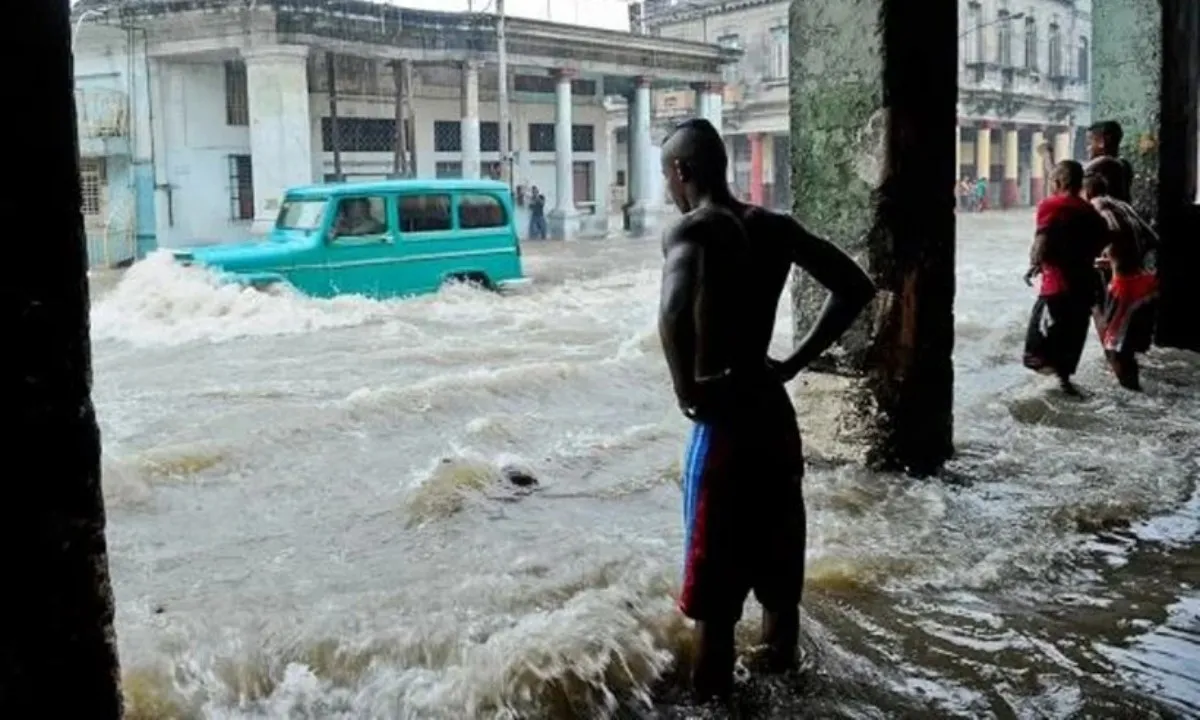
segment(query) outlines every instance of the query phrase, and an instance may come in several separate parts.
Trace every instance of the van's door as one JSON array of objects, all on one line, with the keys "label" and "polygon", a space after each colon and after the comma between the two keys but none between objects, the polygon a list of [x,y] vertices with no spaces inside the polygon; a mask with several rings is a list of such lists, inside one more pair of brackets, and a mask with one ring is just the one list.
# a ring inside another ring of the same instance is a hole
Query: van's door
[{"label": "van's door", "polygon": [[465,249],[454,223],[454,193],[448,190],[430,188],[403,191],[397,198],[397,214],[399,234],[399,254],[403,261],[402,279],[413,293],[435,291],[461,267],[461,254]]},{"label": "van's door", "polygon": [[507,194],[484,189],[461,192],[456,197],[455,214],[459,237],[465,251],[470,251],[469,264],[479,269],[492,284],[499,286],[521,277],[519,242],[512,210],[511,197]]},{"label": "van's door", "polygon": [[330,295],[355,294],[375,298],[390,297],[396,294],[397,263],[394,198],[381,193],[365,193],[361,195],[339,197],[326,239]]}]

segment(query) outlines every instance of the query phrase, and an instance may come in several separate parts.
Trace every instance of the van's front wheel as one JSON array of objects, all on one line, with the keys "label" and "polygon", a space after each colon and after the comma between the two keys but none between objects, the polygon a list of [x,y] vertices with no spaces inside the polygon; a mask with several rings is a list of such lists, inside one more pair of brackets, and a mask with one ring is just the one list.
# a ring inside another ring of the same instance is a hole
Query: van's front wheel
[{"label": "van's front wheel", "polygon": [[473,288],[486,290],[494,292],[498,289],[487,275],[481,272],[466,272],[464,273],[455,273],[447,276],[443,282],[443,287],[452,284],[464,284]]}]

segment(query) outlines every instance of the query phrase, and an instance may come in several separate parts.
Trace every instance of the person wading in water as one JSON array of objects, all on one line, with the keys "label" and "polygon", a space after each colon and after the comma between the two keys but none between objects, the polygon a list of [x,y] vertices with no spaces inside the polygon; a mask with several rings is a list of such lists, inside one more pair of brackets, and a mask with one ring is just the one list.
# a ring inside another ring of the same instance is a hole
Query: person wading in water
[{"label": "person wading in water", "polygon": [[[695,622],[697,653],[692,675],[693,687],[701,700],[730,695],[735,658],[734,633],[747,594],[753,590],[764,611],[762,627],[767,669],[780,672],[797,664],[799,608],[804,569],[806,528],[802,490],[804,459],[795,411],[784,385],[840,337],[875,294],[871,280],[851,258],[830,243],[808,233],[792,218],[735,200],[726,181],[728,159],[722,138],[708,120],[694,119],[679,124],[662,146],[663,170],[672,200],[684,215],[665,235],[659,330],[677,401],[684,415],[694,422],[683,471],[685,540],[684,578],[678,607]],[[812,330],[785,361],[768,358],[778,304],[793,265],[799,265],[832,292]]]},{"label": "person wading in water", "polygon": [[1109,364],[1121,386],[1131,390],[1141,390],[1139,366],[1135,355],[1148,351],[1152,341],[1158,293],[1158,283],[1155,271],[1156,253],[1160,243],[1157,235],[1129,204],[1109,195],[1106,176],[1094,171],[1086,173],[1083,192],[1107,225],[1106,247],[1096,266],[1107,271],[1110,277],[1105,287],[1106,291],[1096,313],[1096,324]]},{"label": "person wading in water", "polygon": [[1108,195],[1122,202],[1130,203],[1133,174],[1132,166],[1128,160],[1120,157],[1120,148],[1123,138],[1123,129],[1117,121],[1101,121],[1088,128],[1087,139],[1089,162],[1085,169],[1086,173],[1097,173],[1104,177],[1108,188]]},{"label": "person wading in water", "polygon": [[1083,170],[1078,162],[1068,160],[1057,163],[1051,176],[1053,194],[1039,203],[1036,214],[1036,232],[1030,258],[1031,266],[1025,277],[1027,283],[1040,274],[1039,296],[1033,308],[1026,336],[1024,356],[1024,366],[1039,372],[1056,374],[1062,391],[1073,396],[1081,395],[1070,379],[1076,372],[1100,289],[1094,261],[1105,245],[1106,228],[1100,216],[1088,202],[1081,197]]}]

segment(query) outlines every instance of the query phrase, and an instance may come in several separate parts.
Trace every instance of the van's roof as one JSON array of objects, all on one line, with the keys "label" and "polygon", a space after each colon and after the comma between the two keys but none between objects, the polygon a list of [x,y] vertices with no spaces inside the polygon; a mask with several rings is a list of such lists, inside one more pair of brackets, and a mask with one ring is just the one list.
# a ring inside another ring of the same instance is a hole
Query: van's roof
[{"label": "van's roof", "polygon": [[289,188],[286,193],[287,197],[327,198],[368,193],[393,193],[405,191],[474,191],[509,192],[509,186],[502,182],[490,180],[446,179],[415,178],[377,181],[316,184]]}]

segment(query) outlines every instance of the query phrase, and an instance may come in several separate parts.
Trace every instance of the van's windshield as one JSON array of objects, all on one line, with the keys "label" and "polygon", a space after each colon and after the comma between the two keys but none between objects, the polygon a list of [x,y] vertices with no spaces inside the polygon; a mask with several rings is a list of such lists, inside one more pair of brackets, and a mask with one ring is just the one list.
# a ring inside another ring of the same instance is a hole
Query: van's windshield
[{"label": "van's windshield", "polygon": [[327,203],[327,200],[284,200],[277,219],[276,228],[282,230],[291,230],[312,231],[318,229],[321,225]]}]

